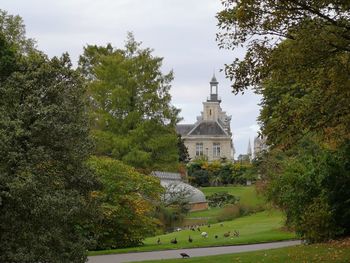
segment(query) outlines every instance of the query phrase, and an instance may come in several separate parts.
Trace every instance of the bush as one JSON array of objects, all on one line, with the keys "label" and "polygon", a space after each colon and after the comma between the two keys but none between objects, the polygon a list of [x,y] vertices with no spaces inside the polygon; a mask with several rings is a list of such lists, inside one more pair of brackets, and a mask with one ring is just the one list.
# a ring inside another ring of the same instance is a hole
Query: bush
[{"label": "bush", "polygon": [[233,204],[226,204],[223,209],[219,214],[217,218],[218,222],[227,221],[240,217],[241,216],[240,209],[239,205]]},{"label": "bush", "polygon": [[245,185],[247,180],[251,181],[255,181],[257,178],[256,171],[250,163],[236,163],[221,161],[223,162],[216,161],[209,163],[203,159],[199,159],[192,162],[187,165],[188,174],[190,179],[190,182],[195,185],[204,187],[207,186],[213,186],[233,184],[240,184]]},{"label": "bush", "polygon": [[227,192],[220,192],[218,193],[214,193],[214,194],[207,197],[208,202],[210,207],[223,207],[224,205],[231,204],[237,204],[235,203],[239,202],[240,198],[230,194]]},{"label": "bush", "polygon": [[307,239],[311,242],[322,242],[333,238],[337,235],[339,230],[336,225],[333,216],[334,216],[327,201],[323,199],[318,198],[313,201],[311,205],[310,204],[301,218],[301,224],[296,226],[296,231],[300,233],[301,236]]},{"label": "bush", "polygon": [[149,176],[138,173],[135,169],[117,160],[106,157],[93,157],[89,160],[88,164],[98,177],[102,185],[102,189],[93,193],[93,197],[100,205],[100,209],[95,213],[98,221],[92,229],[97,241],[97,245],[94,249],[105,249],[126,247],[140,245],[144,238],[155,233],[157,224],[157,219],[151,216],[155,213],[155,204],[160,202],[160,195],[163,190],[158,179],[152,176]]},{"label": "bush", "polygon": [[245,216],[253,213],[261,212],[265,210],[265,207],[263,206],[262,205],[253,207],[253,206],[242,204],[239,205],[240,211],[241,216]]},{"label": "bush", "polygon": [[209,186],[210,186],[209,177],[209,172],[205,170],[200,169],[193,172],[190,176],[190,182],[195,185],[204,187]]},{"label": "bush", "polygon": [[348,141],[341,147],[335,150],[325,148],[324,146],[312,140],[305,140],[300,144],[288,152],[280,152],[274,151],[269,153],[262,169],[268,177],[268,182],[266,186],[266,192],[269,200],[282,209],[285,213],[287,217],[286,224],[290,227],[298,230],[299,234],[305,238],[314,241],[326,240],[332,237],[350,234],[350,190],[350,164],[349,160],[350,154],[350,141]]}]

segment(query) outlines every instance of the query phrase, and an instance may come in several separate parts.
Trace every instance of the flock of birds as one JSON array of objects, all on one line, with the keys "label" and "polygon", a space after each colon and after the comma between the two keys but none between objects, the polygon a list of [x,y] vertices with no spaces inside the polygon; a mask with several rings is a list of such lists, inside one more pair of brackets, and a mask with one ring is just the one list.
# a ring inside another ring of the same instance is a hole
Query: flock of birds
[{"label": "flock of birds", "polygon": [[[202,225],[198,225],[194,226],[191,226],[187,229],[189,229],[192,231],[196,231],[201,232],[202,239],[203,238],[208,238],[208,233],[204,231],[201,231],[200,226],[204,226]],[[230,231],[224,233],[223,235],[226,239],[227,238],[231,236],[235,237],[239,237],[240,235],[239,231],[237,230],[233,230],[232,232]],[[178,241],[176,237],[173,239],[171,239],[170,243],[173,244],[178,244]],[[180,253],[180,255],[184,258],[189,258],[190,256],[188,254],[184,253]],[[187,241],[190,243],[191,243],[194,241],[190,234]],[[158,238],[157,243],[159,245],[161,244],[161,240],[162,239]],[[215,239],[218,239],[219,237],[218,235],[214,235]],[[177,231],[181,231],[181,229],[179,228],[175,230]],[[209,228],[211,227],[210,224],[206,226]],[[219,225],[223,227],[223,224],[222,223]]]},{"label": "flock of birds", "polygon": [[[189,229],[193,231],[197,231],[201,232],[201,236],[204,238],[208,238],[208,233],[204,231],[202,233],[199,226],[191,226]],[[229,231],[225,233],[224,232],[224,237],[226,237],[226,238],[231,236],[235,237],[239,237],[239,232],[240,231],[236,230],[231,231],[233,232]],[[175,236],[175,238],[170,240],[170,243],[173,244],[177,244],[178,242],[176,238]],[[190,234],[188,237],[188,242],[191,243],[193,242],[193,239]],[[159,245],[162,243],[160,239],[161,238],[158,238],[157,243]],[[214,235],[215,239],[218,239],[219,237],[218,235]],[[182,230],[178,228],[176,231],[180,231]],[[210,227],[210,225],[206,225],[208,226],[209,229]],[[219,225],[223,226],[225,225],[221,224]]]}]

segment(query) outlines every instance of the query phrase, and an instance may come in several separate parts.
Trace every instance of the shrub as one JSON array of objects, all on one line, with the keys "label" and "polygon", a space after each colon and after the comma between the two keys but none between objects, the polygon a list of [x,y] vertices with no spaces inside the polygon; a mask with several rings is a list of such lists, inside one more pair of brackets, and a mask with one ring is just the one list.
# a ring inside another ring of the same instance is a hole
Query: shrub
[{"label": "shrub", "polygon": [[339,230],[336,225],[333,216],[334,216],[327,201],[320,198],[316,198],[312,204],[308,206],[305,212],[301,217],[301,224],[296,226],[296,231],[300,233],[301,236],[307,239],[312,242],[320,242],[328,240],[334,238],[338,234]]},{"label": "shrub", "polygon": [[155,233],[157,222],[156,218],[152,217],[155,209],[155,204],[160,202],[160,195],[163,190],[158,179],[152,176],[143,175],[139,173],[133,168],[117,160],[106,157],[100,157],[92,156],[88,163],[97,176],[102,185],[102,189],[94,193],[93,197],[100,205],[100,209],[96,212],[97,222],[92,229],[97,241],[97,245],[94,249],[102,249],[117,248],[140,245],[144,238]]},{"label": "shrub", "polygon": [[209,178],[209,172],[206,170],[204,170],[200,169],[195,171],[190,175],[190,179],[191,183],[192,183],[198,186],[208,186],[210,185]]},{"label": "shrub", "polygon": [[234,204],[238,202],[239,202],[240,198],[230,194],[227,192],[220,192],[218,193],[214,193],[214,194],[207,197],[208,202],[210,207],[222,207],[225,205],[230,204]]},{"label": "shrub", "polygon": [[349,160],[350,154],[350,141],[348,141],[341,147],[335,150],[326,148],[322,145],[312,140],[305,140],[288,152],[284,152],[276,151],[270,152],[262,170],[268,175],[268,182],[266,186],[266,192],[269,200],[282,209],[285,213],[287,217],[286,225],[297,230],[304,238],[314,241],[325,240],[332,237],[350,234],[350,206],[349,202],[350,198],[350,164]]},{"label": "shrub", "polygon": [[187,165],[188,173],[190,180],[190,182],[198,186],[213,186],[233,184],[245,184],[247,180],[255,181],[257,177],[255,168],[254,170],[251,163],[236,163],[221,161],[223,162],[216,161],[209,163],[204,159],[199,159],[192,162]]},{"label": "shrub", "polygon": [[217,219],[219,222],[231,220],[241,216],[240,209],[239,205],[233,204],[226,204],[223,209],[219,214],[217,218]]}]

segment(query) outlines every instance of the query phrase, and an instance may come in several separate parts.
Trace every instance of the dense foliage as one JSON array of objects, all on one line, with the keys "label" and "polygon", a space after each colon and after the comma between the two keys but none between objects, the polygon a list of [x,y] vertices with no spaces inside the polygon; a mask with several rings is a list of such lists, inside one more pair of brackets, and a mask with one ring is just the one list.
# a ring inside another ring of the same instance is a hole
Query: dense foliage
[{"label": "dense foliage", "polygon": [[237,60],[226,68],[227,75],[234,80],[233,87],[236,92],[244,90],[250,86],[263,95],[261,114],[259,118],[262,126],[262,133],[267,136],[268,144],[287,148],[291,146],[309,132],[318,133],[322,140],[333,146],[340,144],[349,137],[350,110],[348,106],[350,102],[350,19],[350,6],[344,2],[334,1],[302,1],[298,0],[278,1],[225,1],[225,8],[218,16],[220,26],[223,30],[219,36],[221,46],[232,45],[233,48],[245,43],[248,48],[245,59],[241,61]]},{"label": "dense foliage", "polygon": [[96,188],[96,181],[85,164],[91,149],[89,137],[88,120],[84,98],[85,90],[84,83],[77,72],[71,68],[69,57],[65,54],[58,58],[49,59],[34,48],[32,41],[26,39],[22,20],[17,16],[11,16],[1,10],[0,20],[0,157],[0,262],[85,262],[88,242],[86,230],[91,219],[90,191]]},{"label": "dense foliage", "polygon": [[178,144],[179,158],[179,162],[183,163],[187,163],[191,160],[190,159],[189,155],[188,150],[184,142],[184,138],[183,140],[180,134],[178,134]]},{"label": "dense foliage", "polygon": [[151,49],[140,49],[140,43],[135,41],[133,35],[129,33],[124,49],[116,49],[108,45],[106,47],[88,46],[84,48],[84,53],[80,58],[80,69],[89,81],[89,94],[91,101],[91,119],[93,130],[93,136],[96,141],[96,154],[109,156],[122,161],[130,165],[148,172],[152,170],[175,170],[179,159],[178,140],[175,130],[175,126],[178,121],[179,110],[170,104],[171,97],[169,91],[170,83],[173,78],[172,72],[165,74],[161,73],[162,58],[154,57]]},{"label": "dense foliage", "polygon": [[210,207],[222,207],[225,205],[230,204],[234,204],[238,202],[240,198],[228,193],[229,192],[217,192],[219,193],[215,193],[207,197],[207,200]]},{"label": "dense foliage", "polygon": [[350,186],[350,158],[350,144],[349,142],[342,147],[336,150],[327,149],[315,141],[305,139],[299,147],[290,152],[272,152],[262,165],[266,169],[265,172],[269,177],[270,182],[267,186],[267,191],[269,199],[271,200],[285,211],[287,216],[287,224],[312,241],[319,241],[341,235],[350,235],[349,215],[350,211],[349,207],[350,193],[348,190]]},{"label": "dense foliage", "polygon": [[232,184],[246,184],[247,180],[254,181],[256,180],[256,175],[251,173],[252,169],[252,165],[248,162],[242,162],[237,163],[227,162],[223,162],[215,161],[210,163],[205,160],[198,159],[192,162],[187,165],[189,179],[192,184],[199,186],[216,186]]},{"label": "dense foliage", "polygon": [[141,44],[135,41],[133,36],[130,32],[123,49],[114,48],[109,44],[105,46],[99,46],[89,45],[84,48],[84,52],[79,61],[79,68],[88,83],[88,90],[90,101],[90,118],[92,129],[92,135],[95,142],[95,155],[90,162],[103,186],[102,190],[96,194],[96,200],[102,206],[98,215],[99,221],[94,230],[97,241],[97,249],[113,248],[140,245],[146,236],[154,233],[156,227],[167,227],[167,223],[177,213],[172,206],[170,210],[159,199],[163,190],[158,180],[146,175],[155,170],[177,170],[179,161],[186,161],[186,150],[180,137],[176,135],[175,126],[178,121],[179,110],[170,104],[171,97],[169,91],[173,76],[172,72],[165,74],[161,73],[162,58],[154,57],[150,48],[142,49]]},{"label": "dense foliage", "polygon": [[252,87],[263,96],[261,104],[262,108],[259,118],[262,134],[267,137],[267,142],[270,146],[270,151],[261,161],[260,173],[265,180],[268,197],[286,212],[288,224],[294,227],[305,237],[313,241],[317,241],[340,235],[349,233],[349,226],[340,215],[350,210],[349,198],[346,193],[340,198],[341,184],[349,188],[348,149],[350,130],[350,9],[349,2],[332,0],[322,1],[314,0],[306,1],[298,0],[276,1],[235,0],[223,2],[225,9],[218,14],[219,26],[222,30],[218,35],[219,45],[224,48],[234,48],[244,45],[248,48],[243,60],[236,59],[231,65],[225,67],[226,75],[234,81],[232,86],[234,92],[243,91],[247,88]]},{"label": "dense foliage", "polygon": [[163,190],[157,178],[152,176],[148,176],[138,173],[135,169],[116,160],[106,157],[93,157],[89,160],[89,164],[100,180],[102,184],[101,190],[92,193],[95,199],[100,205],[100,211],[96,212],[97,218],[97,222],[94,228],[94,232],[97,243],[97,249],[118,248],[139,245],[146,236],[153,234],[158,223],[156,219],[152,217],[155,207],[154,205],[159,203],[160,194]]}]

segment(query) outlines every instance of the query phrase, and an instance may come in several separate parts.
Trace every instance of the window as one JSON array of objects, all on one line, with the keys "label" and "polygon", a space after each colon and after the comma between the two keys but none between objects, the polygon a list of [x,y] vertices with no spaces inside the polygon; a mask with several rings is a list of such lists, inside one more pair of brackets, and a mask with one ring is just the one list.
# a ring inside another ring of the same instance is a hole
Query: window
[{"label": "window", "polygon": [[213,143],[213,156],[216,157],[220,157],[220,143]]},{"label": "window", "polygon": [[210,108],[210,117],[212,114],[212,110]]},{"label": "window", "polygon": [[196,156],[202,156],[203,154],[203,143],[196,143]]}]

